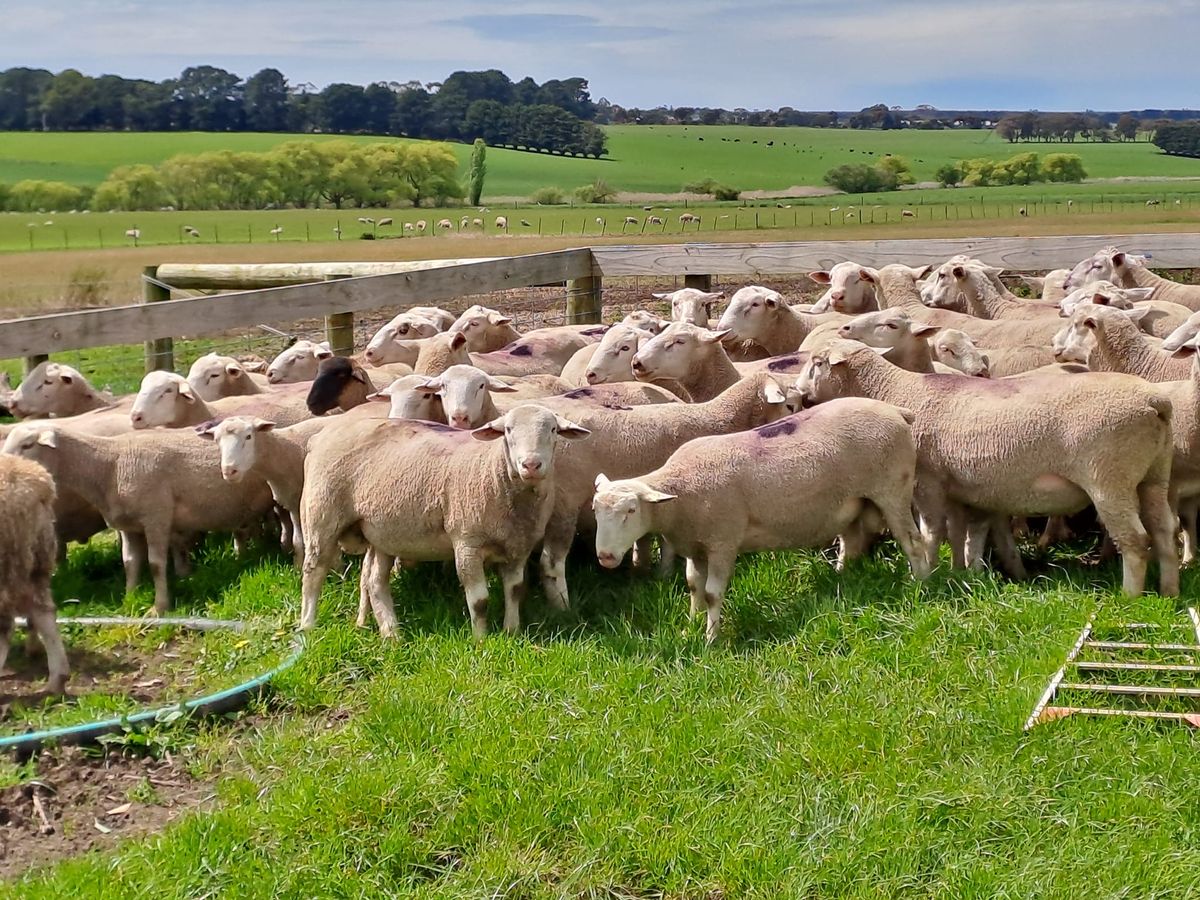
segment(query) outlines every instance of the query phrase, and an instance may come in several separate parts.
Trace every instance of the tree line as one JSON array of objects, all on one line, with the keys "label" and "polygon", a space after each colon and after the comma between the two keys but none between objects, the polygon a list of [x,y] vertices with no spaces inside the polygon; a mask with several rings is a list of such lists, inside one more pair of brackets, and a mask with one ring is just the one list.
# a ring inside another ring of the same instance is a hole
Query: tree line
[{"label": "tree line", "polygon": [[540,84],[527,77],[514,83],[500,70],[454,72],[441,83],[377,82],[365,86],[338,82],[318,91],[310,84],[291,84],[278,69],[267,68],[246,79],[222,68],[204,65],[186,68],[178,77],[157,82],[111,75],[92,77],[70,68],[56,74],[43,69],[11,68],[0,72],[0,131],[237,131],[390,135],[471,142],[480,137],[493,146],[584,156],[602,156],[606,151],[606,136],[594,122],[595,108],[586,78],[552,79]]},{"label": "tree line", "polygon": [[1191,157],[1200,157],[1200,122],[1190,122],[1164,125],[1158,128],[1152,142],[1167,154]]},{"label": "tree line", "polygon": [[[464,197],[466,192],[458,180],[458,158],[446,143],[357,142],[333,140],[329,141],[291,141],[265,152],[218,151],[177,155],[156,166],[142,164],[117,167],[95,189],[42,180],[25,180],[8,187],[0,185],[0,208],[16,211],[64,210],[86,208],[97,211],[174,209],[185,210],[224,210],[319,207],[391,207],[429,203],[441,206]],[[482,174],[478,175],[478,188],[482,189]]]}]

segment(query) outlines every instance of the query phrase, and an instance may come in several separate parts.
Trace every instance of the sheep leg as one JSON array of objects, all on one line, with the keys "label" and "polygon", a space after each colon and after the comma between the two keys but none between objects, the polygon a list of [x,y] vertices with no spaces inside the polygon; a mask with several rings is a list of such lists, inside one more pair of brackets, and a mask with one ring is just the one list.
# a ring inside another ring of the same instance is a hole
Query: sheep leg
[{"label": "sheep leg", "polygon": [[686,580],[689,588],[690,600],[689,614],[694,617],[706,609],[706,603],[704,595],[704,587],[707,580],[707,561],[703,555],[698,555],[686,558]]},{"label": "sheep leg", "polygon": [[1121,556],[1123,571],[1122,591],[1129,596],[1138,596],[1143,592],[1150,548],[1150,537],[1138,515],[1138,506],[1132,497],[1112,492],[1110,486],[1102,482],[1103,488],[1092,495],[1092,500],[1100,520]]},{"label": "sheep leg", "polygon": [[645,535],[636,541],[633,548],[632,559],[634,568],[638,570],[644,570],[650,568],[653,556],[653,539],[650,535]]},{"label": "sheep leg", "polygon": [[1179,502],[1179,527],[1182,545],[1181,565],[1191,565],[1196,559],[1197,533],[1197,505],[1194,498]]},{"label": "sheep leg", "polygon": [[339,554],[339,548],[335,539],[324,545],[314,535],[314,530],[310,529],[305,541],[305,556],[302,571],[302,599],[300,625],[301,630],[311,630],[316,624],[318,602],[323,585],[329,571]]},{"label": "sheep leg", "polygon": [[878,497],[870,498],[872,503],[880,509],[888,528],[906,556],[913,576],[921,580],[928,577],[932,569],[934,561],[931,557],[934,553],[925,537],[921,532],[913,516],[911,500],[903,495],[897,496],[885,494]]},{"label": "sheep leg", "polygon": [[675,568],[676,556],[674,548],[665,537],[660,536],[660,556],[656,570],[656,577],[663,579],[670,578]]},{"label": "sheep leg", "polygon": [[993,530],[991,519],[985,516],[976,515],[966,517],[965,522],[964,561],[967,568],[978,571],[982,571],[986,565],[985,555],[988,538]]},{"label": "sheep leg", "polygon": [[869,547],[870,537],[861,516],[858,516],[837,539],[838,547],[835,571],[843,572],[848,562],[864,555]]},{"label": "sheep leg", "polygon": [[1008,517],[1000,515],[993,518],[991,522],[990,533],[997,560],[1002,571],[1010,578],[1016,580],[1025,580],[1028,576],[1016,542],[1015,536]]},{"label": "sheep leg", "polygon": [[296,536],[295,519],[289,511],[276,504],[273,511],[278,521],[280,529],[280,547],[285,552],[295,552],[298,540]]},{"label": "sheep leg", "polygon": [[178,577],[186,577],[191,575],[193,571],[190,552],[193,541],[191,537],[184,535],[175,535],[171,541],[171,557],[175,572]]},{"label": "sheep leg", "polygon": [[526,565],[527,559],[520,559],[503,565],[501,569],[501,577],[503,586],[505,607],[503,627],[507,634],[517,634],[520,629],[520,606],[526,593],[525,578]]},{"label": "sheep leg", "polygon": [[474,636],[479,641],[487,636],[488,587],[482,557],[474,547],[458,546],[455,550],[455,561],[457,573],[465,594]]},{"label": "sheep leg", "polygon": [[372,580],[374,576],[375,558],[375,551],[372,546],[368,546],[360,568],[360,595],[356,621],[356,627],[361,629],[367,627],[367,616],[372,607]]},{"label": "sheep leg", "polygon": [[[373,554],[374,561],[369,574],[369,601],[382,638],[389,639],[395,637],[397,622],[394,609],[394,603],[390,587],[390,576],[394,558],[375,549]],[[360,577],[363,582],[368,582],[368,572],[364,564],[364,568]]]},{"label": "sheep leg", "polygon": [[1152,471],[1152,477],[1138,486],[1141,513],[1150,534],[1151,544],[1159,566],[1159,594],[1163,596],[1178,596],[1180,587],[1179,580],[1179,558],[1177,548],[1177,525],[1178,521],[1169,499],[1169,461],[1164,465],[1157,462]]},{"label": "sheep leg", "polygon": [[299,513],[297,512],[287,511],[287,517],[291,526],[291,536],[294,564],[297,569],[302,569],[304,560],[304,542]]},{"label": "sheep leg", "polygon": [[1067,540],[1073,536],[1066,522],[1066,518],[1062,516],[1050,516],[1047,521],[1042,533],[1037,542],[1039,549],[1044,550],[1055,543]]},{"label": "sheep leg", "polygon": [[946,511],[946,523],[948,537],[951,545],[952,566],[957,569],[967,568],[968,517],[964,508],[957,504],[950,504]]},{"label": "sheep leg", "polygon": [[120,531],[122,560],[126,578],[126,594],[130,594],[136,589],[146,558],[146,544],[142,533],[130,531]]},{"label": "sheep leg", "polygon": [[731,577],[736,557],[736,551],[731,554],[709,554],[708,558],[707,577],[705,583],[705,598],[707,610],[706,635],[706,642],[711,645],[716,641],[719,633],[721,614],[724,595]]},{"label": "sheep leg", "polygon": [[48,582],[36,589],[38,597],[30,606],[28,616],[31,626],[35,627],[42,640],[46,653],[48,672],[48,691],[53,694],[60,694],[64,693],[69,674],[69,666],[64,646],[57,626],[55,609]]},{"label": "sheep leg", "polygon": [[147,614],[153,616],[160,616],[170,610],[170,598],[168,586],[168,563],[171,551],[170,528],[157,528],[151,525],[147,528],[146,537],[147,556],[155,591],[155,599],[153,607]]},{"label": "sheep leg", "polygon": [[543,547],[540,560],[542,581],[544,593],[556,609],[565,610],[569,609],[569,596],[566,578],[566,558],[576,532],[577,511],[572,515],[565,515],[555,512],[548,524],[543,540]]}]

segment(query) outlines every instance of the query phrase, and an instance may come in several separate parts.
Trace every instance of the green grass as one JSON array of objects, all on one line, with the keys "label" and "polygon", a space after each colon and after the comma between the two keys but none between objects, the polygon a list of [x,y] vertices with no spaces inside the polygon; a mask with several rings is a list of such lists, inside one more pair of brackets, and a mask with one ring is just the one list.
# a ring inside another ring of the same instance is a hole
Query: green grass
[{"label": "green grass", "polygon": [[[742,126],[609,126],[609,159],[589,160],[498,149],[489,150],[485,197],[527,197],[540,187],[555,186],[568,190],[600,177],[624,192],[677,192],[684,183],[709,176],[744,190],[779,190],[795,185],[821,185],[825,171],[846,162],[874,161],[887,152],[908,158],[918,181],[932,180],[935,170],[945,162],[974,157],[1006,158],[1020,151],[1079,153],[1091,178],[1200,176],[1200,161],[1164,155],[1148,143],[1009,144],[988,131],[862,131],[797,128],[754,128]],[[297,138],[316,140],[344,139],[333,135],[282,135],[247,133],[0,133],[0,182],[11,183],[28,177],[96,185],[116,166],[134,163],[158,163],[173,155],[221,149],[260,151]],[[453,145],[464,169],[471,150],[468,145]],[[351,137],[358,142],[382,140],[374,137]]]},{"label": "green grass", "polygon": [[[473,643],[451,568],[427,565],[394,579],[402,638],[390,645],[353,628],[356,568],[327,584],[319,627],[302,662],[281,679],[267,714],[232,744],[220,726],[199,731],[196,765],[220,777],[216,811],[190,814],[161,835],[130,841],[111,853],[69,861],[0,889],[7,896],[472,897],[1185,897],[1200,884],[1200,812],[1193,792],[1200,770],[1194,737],[1184,728],[1123,721],[1066,720],[1023,734],[1020,725],[1089,614],[1100,604],[1102,621],[1181,621],[1176,602],[1117,598],[1114,567],[1086,568],[1064,556],[1043,558],[1035,581],[1017,585],[986,575],[938,572],[925,585],[911,583],[893,550],[835,573],[818,553],[771,553],[741,559],[726,604],[725,641],[706,650],[698,625],[688,622],[682,576],[658,583],[626,571],[600,572],[583,552],[570,561],[575,614],[553,615],[535,591],[525,606],[526,633]],[[210,542],[197,589],[179,589],[181,610],[294,621],[298,578],[281,560],[266,556],[246,566]],[[112,602],[120,564],[114,548],[73,554],[58,583],[94,584],[98,607]],[[1184,596],[1200,587],[1193,572],[1185,577]]]}]

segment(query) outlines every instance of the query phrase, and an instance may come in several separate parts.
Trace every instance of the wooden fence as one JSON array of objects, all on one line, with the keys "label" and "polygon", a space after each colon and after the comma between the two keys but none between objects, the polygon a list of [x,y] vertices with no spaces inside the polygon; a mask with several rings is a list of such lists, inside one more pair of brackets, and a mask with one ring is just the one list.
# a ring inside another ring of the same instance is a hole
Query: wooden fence
[{"label": "wooden fence", "polygon": [[[212,334],[264,322],[325,317],[331,341],[339,352],[349,353],[353,313],[387,307],[399,309],[512,288],[567,284],[567,321],[599,322],[603,277],[684,276],[685,285],[706,288],[714,275],[747,277],[806,273],[848,259],[875,267],[897,262],[915,265],[936,264],[963,252],[1012,271],[1032,271],[1071,266],[1103,246],[1116,242],[1129,252],[1149,254],[1156,269],[1200,267],[1200,234],[1157,234],[995,238],[600,246],[502,258],[427,261],[423,263],[326,263],[280,266],[161,265],[145,271],[144,303],[0,321],[0,359],[24,358],[28,367],[53,352],[100,346],[145,343],[147,368],[172,368],[172,337]],[[171,299],[170,287],[256,288],[188,299]]]}]

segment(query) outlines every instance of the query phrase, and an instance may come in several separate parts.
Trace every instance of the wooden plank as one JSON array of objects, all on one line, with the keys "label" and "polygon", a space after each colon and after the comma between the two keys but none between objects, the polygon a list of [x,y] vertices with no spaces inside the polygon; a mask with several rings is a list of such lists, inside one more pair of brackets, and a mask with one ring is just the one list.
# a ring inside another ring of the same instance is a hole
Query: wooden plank
[{"label": "wooden plank", "polygon": [[1063,664],[1051,679],[1024,725],[1024,730],[1028,731],[1042,720],[1043,712],[1048,704],[1053,698],[1061,681],[1065,676],[1066,669],[1073,661],[1087,641],[1093,628],[1094,616],[1088,619],[1075,643],[1069,651]]},{"label": "wooden plank", "polygon": [[[341,312],[325,316],[325,325],[326,337],[333,355],[347,357],[354,353],[354,314],[350,312]],[[352,276],[337,274],[327,274],[324,280],[329,281],[338,281]]]},{"label": "wooden plank", "polygon": [[1172,673],[1200,673],[1200,666],[1196,665],[1149,663],[1118,662],[1114,661],[1081,661],[1074,664],[1076,669],[1083,671],[1142,671]]},{"label": "wooden plank", "polygon": [[165,263],[157,266],[158,279],[177,288],[220,290],[224,291],[256,289],[319,282],[332,275],[351,277],[404,273],[491,260],[497,257],[479,257],[475,258],[369,262],[324,262],[237,264],[209,264]]},{"label": "wooden plank", "polygon": [[567,324],[583,324],[600,323],[602,319],[602,278],[588,276],[567,281],[567,297],[566,320]]},{"label": "wooden plank", "polygon": [[1169,697],[1200,698],[1200,688],[1189,688],[1123,684],[1103,684],[1079,682],[1062,682],[1059,686],[1060,690],[1072,690],[1084,692],[1142,696]]},{"label": "wooden plank", "polygon": [[1042,712],[1041,721],[1049,721],[1075,714],[1103,716],[1118,716],[1183,722],[1194,727],[1200,727],[1200,714],[1192,713],[1181,713],[1151,710],[1130,710],[1099,708],[1075,707],[1055,707],[1046,707]]},{"label": "wooden plank", "polygon": [[597,267],[603,277],[694,274],[742,275],[777,274],[802,274],[847,260],[878,267],[890,263],[905,263],[910,265],[939,264],[956,254],[965,253],[1015,272],[1070,267],[1099,249],[1115,243],[1131,252],[1152,254],[1152,268],[1187,268],[1200,266],[1200,234],[1136,234],[1027,237],[1001,237],[754,243],[698,243],[690,244],[599,246],[592,248]]},{"label": "wooden plank", "polygon": [[404,273],[348,278],[336,281],[186,299],[0,321],[0,359],[72,349],[143,342],[160,337],[210,334],[267,321],[286,321],[323,317],[331,311],[355,312],[387,306],[402,309],[463,296],[534,285],[557,283],[592,275],[591,252],[585,248],[528,255]]}]

